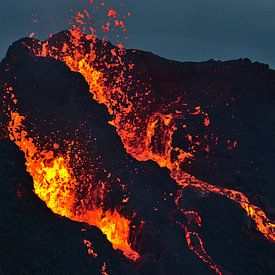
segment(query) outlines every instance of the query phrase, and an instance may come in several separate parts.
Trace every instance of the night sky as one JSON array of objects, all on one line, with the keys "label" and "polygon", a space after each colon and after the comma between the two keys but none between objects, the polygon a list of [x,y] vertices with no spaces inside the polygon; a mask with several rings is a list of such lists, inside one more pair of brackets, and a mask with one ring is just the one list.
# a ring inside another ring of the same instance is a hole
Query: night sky
[{"label": "night sky", "polygon": [[[183,61],[201,61],[213,58],[217,60],[226,60],[247,57],[255,61],[266,63],[275,69],[275,0],[159,0],[123,0],[133,15],[127,21],[129,39],[125,47],[150,51],[166,58]],[[0,59],[3,58],[9,45],[14,41],[29,34],[34,31],[40,39],[46,39],[48,35],[68,28],[66,24],[71,18],[70,8],[77,10],[82,10],[84,4],[77,0],[0,0],[0,35],[1,39],[0,50]],[[105,0],[106,4],[117,8],[122,0]],[[37,18],[39,23],[33,24],[31,18]]]}]

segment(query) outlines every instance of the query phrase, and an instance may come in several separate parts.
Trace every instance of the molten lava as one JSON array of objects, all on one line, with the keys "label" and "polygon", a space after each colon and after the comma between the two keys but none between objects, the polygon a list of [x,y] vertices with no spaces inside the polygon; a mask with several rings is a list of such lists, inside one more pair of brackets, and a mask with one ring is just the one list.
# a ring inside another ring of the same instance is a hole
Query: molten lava
[{"label": "molten lava", "polygon": [[[211,122],[208,116],[199,106],[189,109],[180,97],[170,102],[161,101],[158,97],[149,98],[150,86],[144,91],[131,94],[125,87],[133,87],[131,73],[134,67],[132,63],[128,64],[124,60],[126,53],[122,47],[112,47],[99,57],[96,46],[98,42],[93,33],[86,35],[80,31],[79,27],[75,27],[65,35],[63,43],[51,43],[51,39],[30,50],[38,56],[43,57],[52,57],[65,63],[72,71],[80,73],[84,77],[90,88],[90,93],[97,102],[106,106],[113,119],[109,123],[115,127],[127,152],[139,161],[153,160],[161,167],[169,168],[171,176],[182,188],[175,198],[175,207],[181,211],[184,216],[193,216],[198,226],[202,224],[201,218],[197,212],[180,209],[180,202],[185,187],[191,186],[203,192],[209,192],[221,195],[240,205],[246,213],[255,223],[257,229],[270,241],[275,241],[275,225],[259,207],[251,203],[246,195],[240,192],[206,183],[183,171],[182,164],[193,157],[198,143],[192,136],[188,135],[191,146],[185,150],[173,145],[173,136],[179,127],[186,128],[185,120],[187,116],[197,116],[201,118],[202,127],[208,127]],[[86,207],[79,208],[75,194],[76,190],[81,183],[75,175],[73,169],[70,165],[70,154],[61,154],[57,155],[52,151],[47,151],[40,148],[29,135],[23,124],[25,117],[21,116],[15,109],[10,112],[9,136],[25,154],[27,170],[33,176],[35,192],[47,205],[53,212],[79,222],[84,222],[97,227],[105,234],[115,249],[120,249],[129,258],[134,260],[139,257],[138,253],[132,249],[129,240],[131,221],[120,215],[118,211],[103,210],[103,208],[86,209]],[[216,273],[221,274],[220,268],[214,264],[212,259],[205,250],[202,239],[197,232],[193,232],[186,226],[178,224],[183,230],[188,246],[200,259],[208,264]],[[95,258],[97,254],[93,251],[91,243],[84,241],[90,252]],[[83,20],[85,14],[77,14],[77,20],[80,25],[84,25]],[[110,10],[107,16],[117,18],[116,10]],[[118,26],[124,28],[123,22],[115,21]],[[102,268],[102,273],[106,274],[106,263]],[[106,43],[102,42],[101,46],[108,48]],[[196,244],[191,240],[196,238]],[[210,149],[206,146],[205,151]]]},{"label": "molten lava", "polygon": [[8,128],[10,138],[25,154],[27,170],[33,178],[34,184],[34,190],[38,197],[42,199],[53,212],[57,214],[78,222],[84,222],[97,227],[105,234],[107,238],[112,244],[114,249],[118,249],[124,252],[124,255],[130,259],[135,260],[139,257],[138,253],[132,250],[129,242],[130,228],[130,221],[119,214],[116,210],[112,211],[110,210],[104,211],[102,208],[88,209],[76,206],[78,200],[75,195],[77,188],[80,184],[77,180],[72,169],[69,164],[69,154],[55,156],[53,151],[40,150],[35,144],[32,138],[30,138],[26,129],[23,124],[26,118],[15,111],[11,111],[10,116],[10,120]]},{"label": "molten lava", "polygon": [[[123,82],[127,82],[123,72],[130,68],[122,62],[122,57],[126,54],[115,49],[111,49],[111,55],[116,57],[117,63],[109,63],[103,62],[107,68],[118,67],[123,71],[114,78],[114,85],[107,82],[104,73],[94,69],[99,66],[93,44],[95,40],[88,41],[90,45],[89,50],[87,50],[87,40],[77,27],[68,34],[68,43],[63,44],[62,48],[50,46],[48,42],[42,44],[41,50],[34,49],[36,55],[46,57],[48,56],[63,61],[72,71],[81,73],[90,87],[90,91],[93,97],[97,102],[105,105],[114,119],[109,123],[115,127],[117,132],[120,137],[127,152],[139,161],[153,160],[161,167],[165,167],[169,169],[171,173],[171,177],[183,188],[191,186],[203,192],[210,192],[224,196],[238,204],[244,209],[246,213],[255,223],[257,229],[270,241],[275,241],[275,235],[274,231],[275,225],[260,208],[252,204],[246,196],[240,192],[216,186],[210,184],[199,180],[182,170],[182,163],[193,157],[193,150],[185,151],[180,148],[173,146],[173,136],[178,127],[178,122],[181,122],[182,127],[186,127],[184,121],[186,114],[178,110],[171,112],[169,109],[178,108],[182,103],[181,97],[173,102],[169,103],[168,108],[160,106],[158,111],[150,111],[150,105],[146,100],[146,96],[140,97],[137,102],[136,97],[130,95],[122,90],[120,86]],[[189,248],[193,251],[217,273],[221,272],[219,268],[214,264],[210,256],[207,255],[202,240],[196,232],[190,232],[186,227],[182,226]],[[186,109],[190,116],[202,116],[202,126],[207,127],[211,123],[208,116],[198,105],[193,111]],[[198,240],[199,245],[193,245],[190,238],[191,235]],[[147,112],[143,117],[141,112],[145,113],[141,106],[146,106]],[[193,139],[189,136],[191,142]],[[178,203],[176,207],[180,208]]]}]

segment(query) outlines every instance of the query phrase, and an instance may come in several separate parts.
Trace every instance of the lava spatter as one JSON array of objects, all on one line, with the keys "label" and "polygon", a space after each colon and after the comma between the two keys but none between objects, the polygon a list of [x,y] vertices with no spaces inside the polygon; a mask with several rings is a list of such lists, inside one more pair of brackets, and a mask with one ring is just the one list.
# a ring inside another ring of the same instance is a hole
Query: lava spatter
[{"label": "lava spatter", "polygon": [[[246,195],[240,192],[206,183],[183,171],[181,164],[193,158],[196,147],[201,142],[197,138],[187,134],[190,144],[188,148],[179,148],[173,144],[173,136],[179,127],[186,129],[185,121],[187,116],[196,116],[200,118],[202,127],[208,127],[212,121],[200,106],[187,108],[181,97],[168,102],[156,97],[149,97],[151,87],[146,87],[145,92],[137,91],[133,94],[129,93],[130,89],[136,87],[131,74],[135,65],[131,62],[127,63],[125,57],[127,53],[119,43],[119,48],[111,47],[106,41],[100,42],[96,38],[94,28],[90,29],[92,34],[83,34],[89,28],[84,20],[85,16],[91,19],[89,14],[86,12],[77,14],[76,19],[78,26],[73,26],[72,30],[66,33],[64,40],[57,44],[51,39],[30,50],[38,56],[47,57],[52,57],[63,62],[73,71],[82,74],[89,86],[91,94],[97,102],[106,106],[113,119],[109,123],[115,127],[127,152],[139,161],[153,160],[161,167],[169,168],[171,176],[182,189],[191,186],[202,192],[209,192],[221,195],[240,205],[246,213],[255,223],[257,229],[270,241],[275,242],[274,224],[260,208],[251,203]],[[47,202],[49,207],[56,213],[78,221],[83,221],[96,226],[102,230],[114,247],[123,251],[127,257],[134,259],[139,255],[131,249],[128,239],[130,221],[123,217],[116,211],[112,212],[104,211],[100,208],[95,210],[81,211],[76,216],[73,210],[75,201],[73,190],[78,184],[73,172],[69,165],[70,159],[66,154],[57,157],[50,151],[39,151],[21,124],[24,119],[19,113],[15,112],[11,114],[11,121],[9,129],[10,137],[21,149],[26,155],[28,170],[34,179],[38,196]],[[186,226],[179,224],[183,231],[189,248],[203,261],[207,263],[216,273],[221,273],[220,268],[213,263],[213,259],[208,255],[204,247],[203,241],[197,232],[193,232]],[[116,10],[110,9],[107,17],[114,19],[115,25],[124,29],[124,23],[118,20]],[[197,212],[192,212],[180,209],[183,215],[195,217],[198,226],[202,226],[201,218]],[[104,22],[103,29],[107,33],[110,29],[110,22]],[[178,200],[182,198],[183,192],[175,200],[175,206],[179,208]],[[54,181],[52,193],[48,186],[50,181]],[[98,43],[103,48],[103,52],[98,52]],[[106,272],[106,263],[102,268],[102,273]],[[205,151],[210,151],[209,147],[205,147]],[[64,189],[64,194],[58,194]],[[54,200],[50,200],[53,193]],[[36,160],[37,154],[41,156]],[[59,182],[64,186],[60,187]]]},{"label": "lava spatter", "polygon": [[[153,160],[161,167],[165,167],[170,170],[172,178],[183,188],[190,186],[204,192],[210,192],[224,196],[238,204],[244,209],[246,213],[255,223],[257,229],[272,243],[275,239],[274,231],[275,225],[260,208],[252,204],[247,196],[238,191],[228,189],[213,185],[199,180],[182,170],[182,162],[192,159],[195,148],[200,142],[195,140],[192,136],[188,136],[192,145],[186,150],[173,146],[173,136],[179,126],[186,128],[185,121],[186,116],[196,116],[201,117],[202,127],[208,127],[211,121],[208,115],[198,105],[193,109],[187,108],[185,103],[179,98],[170,102],[159,102],[159,106],[155,103],[157,99],[149,101],[146,97],[150,92],[143,93],[137,100],[137,95],[131,95],[123,90],[122,86],[134,87],[132,80],[124,76],[134,67],[126,65],[123,60],[125,53],[115,48],[110,49],[111,59],[107,59],[108,49],[101,61],[94,44],[97,38],[87,41],[86,36],[80,32],[79,28],[76,27],[67,34],[66,41],[60,48],[51,45],[48,41],[40,45],[42,50],[33,49],[37,56],[51,57],[63,61],[72,71],[81,73],[90,87],[90,91],[93,97],[97,102],[106,106],[113,119],[110,123],[115,127],[117,132],[120,137],[127,152],[139,161]],[[212,263],[212,259],[206,253],[201,239],[197,233],[184,230],[189,248],[193,251],[215,271],[219,270],[217,266]],[[201,245],[199,250],[191,243],[190,235],[194,235]],[[108,69],[115,70],[112,84],[108,79]],[[178,111],[184,107],[185,111]],[[101,70],[96,68],[106,68]]]},{"label": "lava spatter", "polygon": [[[124,217],[116,210],[106,210],[102,207],[98,207],[98,205],[89,205],[85,204],[85,197],[79,204],[79,199],[76,195],[80,187],[81,187],[75,174],[70,162],[71,154],[70,150],[56,154],[53,147],[58,148],[56,144],[52,144],[53,150],[46,150],[42,147],[49,147],[50,145],[37,144],[29,134],[29,130],[24,125],[24,121],[28,119],[16,110],[16,107],[12,104],[8,106],[10,120],[8,126],[8,133],[10,140],[14,142],[20,149],[25,154],[27,170],[33,178],[34,186],[34,191],[41,200],[43,200],[52,211],[57,214],[78,222],[83,222],[98,227],[112,244],[114,249],[118,249],[123,251],[124,255],[130,259],[135,260],[139,258],[139,254],[131,248],[129,241],[130,231],[130,221]],[[13,102],[17,102],[10,90],[5,92],[12,94]],[[35,140],[41,140],[36,137]]]}]

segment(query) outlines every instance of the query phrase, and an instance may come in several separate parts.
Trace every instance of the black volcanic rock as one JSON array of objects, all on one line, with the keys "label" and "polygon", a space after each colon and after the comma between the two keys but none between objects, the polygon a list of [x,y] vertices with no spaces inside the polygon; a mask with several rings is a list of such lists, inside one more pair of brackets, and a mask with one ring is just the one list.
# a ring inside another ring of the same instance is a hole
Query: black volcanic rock
[{"label": "black volcanic rock", "polygon": [[[133,229],[131,239],[133,246],[143,257],[134,264],[124,258],[120,252],[114,250],[101,232],[93,227],[73,222],[53,214],[33,193],[31,178],[25,171],[23,157],[15,146],[6,141],[0,143],[1,215],[0,225],[1,231],[0,246],[6,248],[0,252],[0,273],[9,274],[94,274],[99,273],[103,262],[107,262],[107,271],[111,274],[210,274],[214,272],[188,249],[183,232],[170,217],[174,210],[173,197],[163,200],[165,194],[176,193],[178,188],[166,169],[162,169],[152,162],[138,162],[127,154],[114,128],[107,123],[111,118],[104,107],[91,99],[88,86],[81,75],[70,71],[62,62],[49,58],[34,57],[24,46],[37,41],[30,39],[17,41],[9,50],[7,56],[0,65],[0,83],[7,83],[13,87],[21,113],[27,116],[28,127],[35,125],[35,130],[41,137],[41,142],[53,141],[62,144],[62,140],[76,139],[84,144],[87,160],[100,156],[100,165],[112,174],[111,183],[118,177],[125,183],[130,200],[125,206],[122,202],[122,191],[110,183],[110,192],[105,202],[108,209],[119,205],[121,213],[129,217],[136,212],[132,225],[138,227],[141,220],[145,221],[144,227],[138,233]],[[215,184],[239,190],[247,194],[271,216],[274,212],[274,172],[272,168],[275,147],[272,141],[275,127],[274,100],[275,73],[262,64],[253,64],[248,60],[224,62],[183,63],[168,61],[149,53],[129,50],[124,59],[135,63],[134,78],[144,80],[135,87],[126,87],[143,93],[142,85],[151,85],[152,93],[163,100],[171,100],[181,94],[190,105],[199,105],[210,114],[211,124],[206,130],[208,135],[214,134],[219,136],[219,144],[212,141],[210,154],[201,149],[196,153],[195,160],[185,168],[197,177]],[[204,225],[198,231],[205,242],[206,249],[215,262],[223,267],[223,271],[235,274],[272,274],[274,267],[274,245],[265,240],[246,219],[243,210],[225,198],[215,195],[203,196],[193,189],[188,189],[183,203],[187,209],[200,210]],[[87,254],[83,239],[90,239],[100,255],[96,260]],[[232,151],[225,150],[228,139],[238,141],[238,146]],[[96,179],[106,178],[105,172],[99,169]],[[183,143],[180,133],[174,142]],[[199,130],[195,124],[191,130],[196,134]],[[180,216],[182,224],[187,224],[186,218]],[[64,33],[53,37],[56,42]],[[95,140],[87,145],[87,137]],[[98,51],[105,54],[98,44]],[[101,65],[101,71],[107,70]]]}]

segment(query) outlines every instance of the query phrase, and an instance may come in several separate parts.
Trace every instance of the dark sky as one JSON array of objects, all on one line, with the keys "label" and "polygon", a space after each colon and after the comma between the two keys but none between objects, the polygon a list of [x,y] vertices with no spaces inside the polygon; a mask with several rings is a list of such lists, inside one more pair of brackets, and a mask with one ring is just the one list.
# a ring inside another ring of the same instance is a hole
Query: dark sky
[{"label": "dark sky", "polygon": [[[147,50],[167,58],[183,61],[200,61],[212,58],[220,60],[224,60],[248,57],[254,61],[258,61],[268,64],[275,69],[275,0],[123,0],[133,14],[127,22],[129,39],[125,47]],[[0,50],[0,60],[4,55],[10,43],[34,31],[44,40],[50,33],[54,33],[64,29],[71,16],[70,8],[81,9],[80,0],[0,0],[0,35],[1,39]],[[121,0],[106,0],[106,5],[118,6]],[[40,24],[33,25],[31,20],[32,14],[37,14]]]}]

